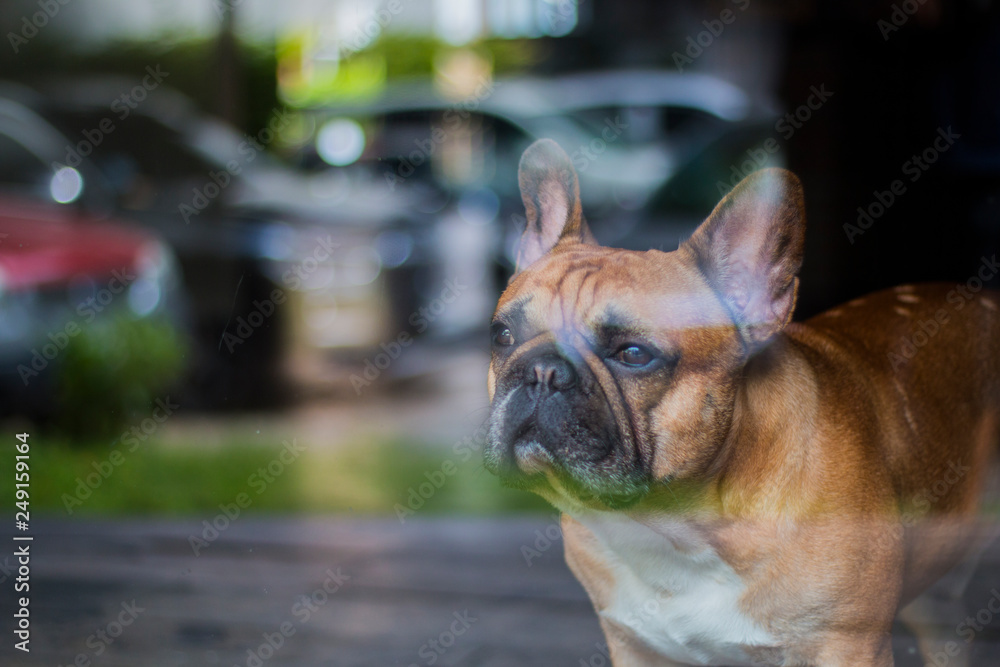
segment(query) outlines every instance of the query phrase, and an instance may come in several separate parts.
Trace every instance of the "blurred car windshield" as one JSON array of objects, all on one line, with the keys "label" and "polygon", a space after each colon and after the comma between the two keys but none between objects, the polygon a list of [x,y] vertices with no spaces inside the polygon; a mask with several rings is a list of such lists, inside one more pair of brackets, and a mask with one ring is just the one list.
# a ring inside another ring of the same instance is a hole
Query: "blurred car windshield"
[{"label": "blurred car windshield", "polygon": [[35,195],[46,195],[44,191],[51,175],[51,169],[41,158],[24,146],[14,138],[0,130],[0,188],[21,191],[25,190]]},{"label": "blurred car windshield", "polygon": [[433,109],[390,112],[366,120],[367,147],[361,160],[370,167],[389,168],[405,178],[414,174],[418,180],[432,181],[436,186],[449,190],[457,188],[488,184],[506,191],[516,187],[516,164],[522,150],[530,141],[530,137],[514,125],[499,117],[478,113],[448,115],[447,111]]},{"label": "blurred car windshield", "polygon": [[649,106],[596,106],[576,109],[570,112],[573,118],[596,136],[600,136],[609,126],[622,132],[614,137],[624,145],[639,146],[663,141],[676,142],[681,139],[704,135],[709,132],[717,134],[725,130],[728,122],[702,110],[683,107]]},{"label": "blurred car windshield", "polygon": [[[100,143],[87,142],[93,146],[93,151],[89,156],[110,178],[125,169],[151,178],[172,180],[197,176],[201,177],[216,166],[190,150],[179,133],[148,117],[133,113],[127,120],[116,124],[112,132],[102,133]],[[46,114],[50,121],[70,139],[80,137],[83,131],[98,130],[101,122],[108,118],[106,112],[70,111],[57,111]]]},{"label": "blurred car windshield", "polygon": [[[773,126],[761,123],[733,129],[710,143],[691,157],[651,199],[648,204],[648,210],[654,217],[681,214],[688,214],[700,217],[707,216],[726,192],[720,190],[720,183],[732,188],[733,169],[742,169],[742,164],[748,160],[747,150],[760,147],[773,133]],[[769,154],[768,166],[780,166],[780,159]]]}]

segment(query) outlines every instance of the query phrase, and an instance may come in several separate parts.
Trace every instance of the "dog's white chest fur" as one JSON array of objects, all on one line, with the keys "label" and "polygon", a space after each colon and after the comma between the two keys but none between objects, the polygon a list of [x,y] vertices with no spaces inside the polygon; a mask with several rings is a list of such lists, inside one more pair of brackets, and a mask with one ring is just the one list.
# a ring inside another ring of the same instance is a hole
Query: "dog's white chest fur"
[{"label": "dog's white chest fur", "polygon": [[[746,585],[731,567],[699,536],[682,522],[667,526],[671,539],[623,515],[594,512],[573,516],[593,532],[606,550],[603,560],[614,572],[614,589],[610,603],[599,612],[605,620],[630,633],[654,652],[673,660],[694,665],[753,665],[747,647],[776,647],[778,642],[763,628],[738,607]],[[675,547],[677,543],[683,544],[682,551]]]}]

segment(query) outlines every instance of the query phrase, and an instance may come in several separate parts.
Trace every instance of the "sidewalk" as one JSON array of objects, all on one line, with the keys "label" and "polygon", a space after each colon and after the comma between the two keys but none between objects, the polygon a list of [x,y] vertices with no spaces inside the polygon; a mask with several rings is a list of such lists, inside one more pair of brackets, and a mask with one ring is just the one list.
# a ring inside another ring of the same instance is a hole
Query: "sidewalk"
[{"label": "sidewalk", "polygon": [[0,665],[86,665],[144,667],[167,665],[317,666],[434,665],[569,665],[590,658],[602,636],[588,600],[563,563],[561,539],[527,565],[520,546],[543,547],[534,530],[554,532],[551,519],[488,520],[372,520],[328,519],[238,519],[213,542],[211,532],[195,557],[188,538],[203,535],[201,521],[33,522],[31,589],[31,655],[10,649],[10,594],[4,592]]},{"label": "sidewalk", "polygon": [[[561,542],[550,517],[495,519],[415,518],[402,525],[394,519],[317,518],[313,519],[239,518],[226,529],[224,517],[209,517],[225,529],[217,535],[204,529],[201,520],[33,521],[30,572],[31,654],[11,649],[12,580],[2,581],[0,664],[17,666],[154,667],[171,665],[264,667],[460,665],[499,667],[606,666],[598,622],[584,593],[564,565]],[[971,613],[986,609],[994,588],[1000,589],[1000,552],[994,545],[974,578],[966,598]],[[1000,665],[1000,615],[990,620],[969,645],[956,633],[955,640],[977,665]],[[913,640],[897,626],[896,667],[918,667]],[[10,534],[0,536],[0,563],[9,569],[13,561]]]}]

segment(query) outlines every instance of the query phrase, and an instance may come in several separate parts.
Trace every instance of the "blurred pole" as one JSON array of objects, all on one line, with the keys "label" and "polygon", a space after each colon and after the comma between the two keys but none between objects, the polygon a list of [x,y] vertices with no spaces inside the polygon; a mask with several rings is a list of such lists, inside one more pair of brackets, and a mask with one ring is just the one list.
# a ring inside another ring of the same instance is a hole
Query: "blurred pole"
[{"label": "blurred pole", "polygon": [[236,127],[242,129],[244,120],[243,71],[238,44],[235,34],[235,7],[238,3],[231,0],[213,0],[220,13],[221,19],[216,48],[216,114]]}]

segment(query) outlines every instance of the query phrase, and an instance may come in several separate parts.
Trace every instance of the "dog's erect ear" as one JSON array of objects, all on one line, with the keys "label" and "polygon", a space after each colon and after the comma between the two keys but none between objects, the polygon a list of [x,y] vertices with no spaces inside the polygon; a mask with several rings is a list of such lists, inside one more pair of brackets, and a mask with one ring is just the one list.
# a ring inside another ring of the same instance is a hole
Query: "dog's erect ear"
[{"label": "dog's erect ear", "polygon": [[798,277],[803,255],[805,217],[802,187],[796,175],[783,169],[771,168],[758,171],[745,178],[716,207],[712,213],[685,244],[696,256],[700,269],[730,310],[744,340],[751,351],[783,328],[791,319],[797,297]]},{"label": "dog's erect ear", "polygon": [[543,139],[537,141],[526,149],[520,161],[518,177],[527,220],[518,248],[516,272],[519,273],[562,242],[574,242],[595,243],[593,238],[583,218],[579,194],[578,178],[568,155],[553,140]]}]

